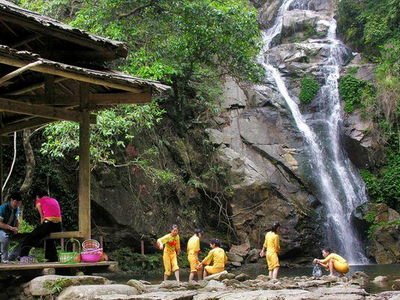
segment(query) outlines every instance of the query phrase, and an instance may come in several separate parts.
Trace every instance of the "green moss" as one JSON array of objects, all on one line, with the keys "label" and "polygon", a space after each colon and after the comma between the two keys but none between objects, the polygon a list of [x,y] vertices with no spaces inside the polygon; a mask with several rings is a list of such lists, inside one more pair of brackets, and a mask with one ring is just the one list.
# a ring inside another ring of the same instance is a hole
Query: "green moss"
[{"label": "green moss", "polygon": [[[340,93],[342,98],[345,102],[344,110],[348,113],[352,113],[356,108],[362,108],[362,102],[363,98],[375,97],[375,89],[370,82],[358,79],[352,75],[348,74],[341,78],[339,85]],[[353,72],[355,70],[349,70]]]},{"label": "green moss", "polygon": [[304,77],[301,83],[301,90],[299,95],[299,99],[304,103],[311,103],[312,101],[315,97],[319,88],[319,85],[317,81],[313,78],[309,76],[305,76],[307,77]]}]

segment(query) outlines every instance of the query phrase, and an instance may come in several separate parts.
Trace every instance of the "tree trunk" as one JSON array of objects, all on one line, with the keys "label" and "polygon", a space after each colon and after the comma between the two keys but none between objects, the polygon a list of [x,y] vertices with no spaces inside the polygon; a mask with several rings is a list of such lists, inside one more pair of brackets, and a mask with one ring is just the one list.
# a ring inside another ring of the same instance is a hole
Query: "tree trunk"
[{"label": "tree trunk", "polygon": [[35,168],[35,159],[34,152],[30,143],[31,135],[31,131],[30,129],[26,129],[24,130],[23,131],[23,144],[26,160],[26,169],[25,178],[20,190],[23,197],[26,199],[28,195],[28,192],[32,184],[33,180],[33,176]]}]

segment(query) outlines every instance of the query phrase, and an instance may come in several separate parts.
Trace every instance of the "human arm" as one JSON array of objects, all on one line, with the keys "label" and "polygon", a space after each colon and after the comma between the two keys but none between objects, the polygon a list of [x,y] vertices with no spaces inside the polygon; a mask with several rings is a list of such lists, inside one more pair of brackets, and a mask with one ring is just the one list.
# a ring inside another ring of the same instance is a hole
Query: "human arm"
[{"label": "human arm", "polygon": [[164,244],[166,244],[170,236],[170,234],[166,234],[166,235],[162,237],[157,240],[157,244],[160,250],[163,250],[164,248]]},{"label": "human arm", "polygon": [[41,203],[37,203],[36,205],[36,209],[37,209],[40,216],[40,220],[42,224],[44,221],[43,209],[42,208],[40,204]]},{"label": "human arm", "polygon": [[198,267],[202,266],[203,265],[209,265],[211,262],[213,258],[214,253],[212,249],[208,254],[207,257],[204,258],[202,262],[199,263]]},{"label": "human arm", "polygon": [[17,227],[14,227],[9,225],[4,222],[4,218],[6,218],[5,206],[0,206],[0,228],[5,230],[14,231],[12,232],[17,233],[18,230]]},{"label": "human arm", "polygon": [[320,264],[322,266],[326,267],[329,262],[332,258],[332,254],[329,254],[327,257],[321,260],[317,259],[314,259],[313,263],[314,262],[316,264]]},{"label": "human arm", "polygon": [[281,249],[280,248],[280,244],[279,235],[276,235],[275,238],[275,242],[274,240],[275,244],[275,247],[276,253],[280,253]]},{"label": "human arm", "polygon": [[180,235],[176,236],[177,243],[175,248],[176,250],[177,255],[180,255],[181,251],[180,244],[180,240],[179,236]]},{"label": "human arm", "polygon": [[16,227],[11,226],[7,224],[3,223],[2,219],[0,219],[0,228],[5,230],[14,231],[12,232],[16,233],[18,232],[18,228]]},{"label": "human arm", "polygon": [[265,251],[267,247],[267,236],[266,234],[265,239],[262,250],[260,253],[260,257],[264,257],[265,255]]}]

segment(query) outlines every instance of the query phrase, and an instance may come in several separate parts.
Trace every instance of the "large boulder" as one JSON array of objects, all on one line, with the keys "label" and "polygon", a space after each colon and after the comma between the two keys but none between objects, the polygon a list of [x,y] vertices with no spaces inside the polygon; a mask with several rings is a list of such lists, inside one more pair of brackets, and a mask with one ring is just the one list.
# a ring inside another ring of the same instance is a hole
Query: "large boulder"
[{"label": "large boulder", "polygon": [[370,256],[374,257],[377,263],[382,264],[396,264],[400,263],[400,225],[384,225],[375,227],[372,232],[370,240],[368,241],[367,252]]},{"label": "large boulder", "polygon": [[64,289],[70,286],[77,285],[102,285],[111,283],[108,279],[98,276],[70,276],[50,275],[46,275],[37,277],[30,281],[28,287],[30,295],[37,296],[46,296],[54,293],[56,288]]},{"label": "large boulder", "polygon": [[[395,225],[400,222],[400,214],[386,205],[385,203],[365,203],[356,208],[352,215],[353,224],[357,227],[358,231],[365,234],[370,231],[369,238],[365,237],[366,245],[367,255],[379,263],[384,264],[400,263],[400,225]],[[373,224],[376,224],[371,228],[369,227]]]},{"label": "large boulder", "polygon": [[58,296],[57,300],[72,300],[70,299],[79,300],[93,300],[98,299],[99,296],[110,295],[124,295],[129,296],[133,295],[137,295],[140,293],[136,289],[130,286],[118,284],[110,285],[104,284],[106,285],[97,285],[75,286],[71,286],[66,289]]}]

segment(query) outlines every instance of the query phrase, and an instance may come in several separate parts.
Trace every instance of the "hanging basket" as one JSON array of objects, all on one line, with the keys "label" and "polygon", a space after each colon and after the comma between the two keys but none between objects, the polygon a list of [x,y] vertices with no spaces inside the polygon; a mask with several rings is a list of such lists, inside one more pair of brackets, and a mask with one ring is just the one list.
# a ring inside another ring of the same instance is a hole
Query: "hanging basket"
[{"label": "hanging basket", "polygon": [[66,251],[68,248],[68,245],[71,244],[76,243],[78,246],[78,252],[74,251],[71,252],[65,251],[59,251],[58,254],[59,263],[66,264],[75,264],[81,261],[80,260],[81,245],[79,241],[75,239],[71,238],[66,242],[65,247]]}]

